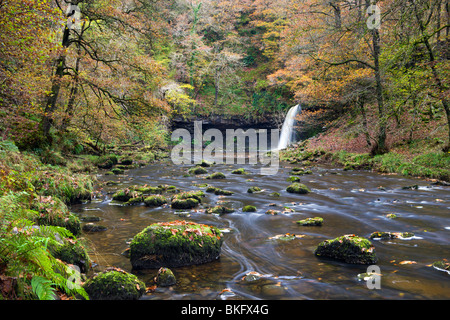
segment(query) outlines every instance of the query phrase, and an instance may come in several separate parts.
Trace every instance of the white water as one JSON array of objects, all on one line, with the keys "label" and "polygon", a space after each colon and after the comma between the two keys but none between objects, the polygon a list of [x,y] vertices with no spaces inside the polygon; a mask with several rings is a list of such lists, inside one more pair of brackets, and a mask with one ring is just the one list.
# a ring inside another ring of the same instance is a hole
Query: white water
[{"label": "white water", "polygon": [[297,114],[301,111],[301,107],[300,105],[296,105],[289,110],[287,114],[282,127],[279,141],[278,145],[277,150],[281,150],[286,148],[288,146],[293,143],[295,118]]}]

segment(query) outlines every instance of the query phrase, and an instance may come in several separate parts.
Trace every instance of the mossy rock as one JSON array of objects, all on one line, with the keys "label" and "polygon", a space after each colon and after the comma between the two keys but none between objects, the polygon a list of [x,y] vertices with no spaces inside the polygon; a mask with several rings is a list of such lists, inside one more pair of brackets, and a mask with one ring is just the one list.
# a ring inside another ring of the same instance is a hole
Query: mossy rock
[{"label": "mossy rock", "polygon": [[118,160],[116,155],[112,154],[111,155],[107,155],[101,156],[94,161],[94,164],[97,165],[98,168],[103,169],[111,169],[114,165],[118,163]]},{"label": "mossy rock", "polygon": [[414,233],[410,232],[382,232],[376,231],[378,232],[373,232],[369,237],[369,239],[379,239],[383,240],[394,239],[400,239],[409,238],[414,236]]},{"label": "mossy rock", "polygon": [[219,258],[223,241],[221,232],[218,228],[202,224],[176,220],[178,221],[155,223],[149,226],[135,236],[130,244],[130,260],[134,269],[141,269],[167,267],[177,267],[201,264],[213,261]]},{"label": "mossy rock", "polygon": [[134,275],[126,272],[118,268],[110,268],[93,277],[86,282],[83,287],[91,300],[138,300],[146,291],[145,283],[141,281]]},{"label": "mossy rock", "polygon": [[123,165],[124,165],[128,166],[133,164],[133,160],[130,158],[123,158],[120,160],[120,164]]},{"label": "mossy rock", "polygon": [[115,175],[122,174],[124,173],[124,169],[118,168],[113,168],[112,170],[111,168],[111,173],[112,171]]},{"label": "mossy rock", "polygon": [[188,191],[179,193],[173,196],[172,199],[186,199],[193,198],[199,201],[200,202],[202,202],[202,200],[205,196],[204,192],[201,190],[197,190],[193,191]]},{"label": "mossy rock", "polygon": [[230,172],[233,174],[239,174],[244,175],[249,173],[247,172],[246,172],[244,168],[238,168],[240,169],[236,169]]},{"label": "mossy rock", "polygon": [[235,193],[231,191],[230,191],[215,187],[211,186],[208,186],[206,190],[206,192],[213,193],[216,195],[232,195]]},{"label": "mossy rock", "polygon": [[176,199],[172,200],[171,205],[172,208],[175,209],[191,209],[196,207],[199,205],[199,201],[197,199],[193,198],[189,198],[185,199]]},{"label": "mossy rock", "polygon": [[201,163],[197,164],[198,165],[202,167],[211,167],[212,165],[212,163],[202,159]]},{"label": "mossy rock", "polygon": [[212,207],[207,209],[206,212],[208,214],[217,214],[221,215],[234,212],[235,210],[231,208],[224,206],[219,205],[219,206]]},{"label": "mossy rock", "polygon": [[310,192],[310,189],[305,185],[297,182],[292,184],[286,188],[286,191],[290,193],[302,194],[306,194]]},{"label": "mossy rock", "polygon": [[268,210],[264,213],[271,215],[278,215],[278,211],[271,209]]},{"label": "mossy rock", "polygon": [[323,223],[323,218],[319,217],[315,217],[313,218],[309,218],[297,221],[296,223],[302,226],[321,226]]},{"label": "mossy rock", "polygon": [[312,174],[312,171],[311,170],[302,168],[294,167],[290,173],[290,174],[295,175],[299,175]]},{"label": "mossy rock", "polygon": [[224,179],[227,177],[221,172],[216,172],[206,177],[206,179]]},{"label": "mossy rock", "polygon": [[256,212],[257,210],[258,209],[254,206],[250,205],[247,205],[243,207],[242,210],[244,212]]},{"label": "mossy rock", "polygon": [[163,287],[175,285],[176,283],[176,278],[172,271],[168,268],[161,267],[158,271],[158,272],[155,278],[155,283],[159,286]]},{"label": "mossy rock", "polygon": [[59,242],[54,242],[49,244],[48,248],[50,252],[55,258],[59,259],[68,264],[76,265],[80,268],[80,272],[85,273],[89,270],[90,266],[90,258],[86,249],[84,245],[79,240],[73,239],[63,239]]},{"label": "mossy rock", "polygon": [[268,195],[270,196],[275,197],[279,197],[282,195],[280,193],[276,192],[272,192],[272,193]]},{"label": "mossy rock", "polygon": [[134,188],[127,188],[125,189],[116,191],[113,195],[112,198],[112,200],[123,202],[127,202],[131,199],[134,198],[138,198],[142,196],[142,193],[132,189]]},{"label": "mossy rock", "polygon": [[206,174],[207,172],[208,171],[204,168],[200,166],[199,166],[192,168],[188,170],[188,173],[191,174],[198,175],[202,174]]},{"label": "mossy rock", "polygon": [[106,231],[107,229],[107,227],[105,226],[92,223],[88,223],[82,226],[84,227],[82,228],[84,232],[92,232],[90,233],[97,232]]},{"label": "mossy rock", "polygon": [[248,187],[247,193],[253,193],[262,192],[262,189],[258,187],[250,187],[249,189]]},{"label": "mossy rock", "polygon": [[145,205],[148,206],[158,207],[168,203],[168,202],[167,198],[161,195],[153,195],[146,197],[144,200]]},{"label": "mossy rock", "polygon": [[75,215],[70,212],[67,206],[64,202],[58,198],[49,196],[50,197],[42,197],[36,198],[40,200],[38,200],[33,203],[31,207],[33,210],[29,211],[34,213],[32,218],[38,225],[42,225],[63,227],[70,231],[73,235],[78,236],[81,232],[81,222],[79,218]]},{"label": "mossy rock", "polygon": [[445,260],[440,260],[442,261],[436,261],[432,263],[432,266],[436,269],[440,271],[444,271],[450,274],[450,263]]},{"label": "mossy rock", "polygon": [[300,178],[295,176],[289,176],[291,177],[287,178],[287,181],[290,182],[300,182]]},{"label": "mossy rock", "polygon": [[346,262],[352,264],[375,264],[378,260],[376,256],[375,249],[369,240],[352,234],[353,235],[346,235],[321,242],[315,250],[314,253],[316,256],[329,258]]},{"label": "mossy rock", "polygon": [[128,205],[135,205],[140,204],[144,202],[144,198],[142,196],[139,196],[132,198],[128,200],[125,204]]}]

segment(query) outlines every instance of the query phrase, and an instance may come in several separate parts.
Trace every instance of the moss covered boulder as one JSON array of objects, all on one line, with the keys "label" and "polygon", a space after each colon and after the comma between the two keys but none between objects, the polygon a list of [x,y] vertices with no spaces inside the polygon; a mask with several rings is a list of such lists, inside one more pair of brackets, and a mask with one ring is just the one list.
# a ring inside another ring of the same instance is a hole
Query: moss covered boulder
[{"label": "moss covered boulder", "polygon": [[135,190],[131,188],[124,188],[126,189],[116,191],[113,195],[112,198],[112,200],[123,202],[127,202],[131,199],[133,198],[137,198],[142,196],[142,193],[139,191]]},{"label": "moss covered boulder", "polygon": [[205,195],[203,191],[199,190],[200,191],[194,191],[184,192],[177,194],[172,197],[171,207],[174,209],[191,209],[197,207],[202,201]]},{"label": "moss covered boulder", "polygon": [[206,179],[224,179],[227,177],[221,172],[216,172],[206,177]]},{"label": "moss covered boulder", "polygon": [[206,192],[210,193],[214,193],[216,195],[232,195],[235,193],[231,191],[230,191],[215,187],[211,186],[208,186],[206,190]]},{"label": "moss covered boulder", "polygon": [[252,187],[248,188],[247,193],[255,193],[262,192],[262,189],[258,187],[254,186],[256,187]]},{"label": "moss covered boulder", "polygon": [[371,242],[367,239],[351,234],[324,241],[319,244],[314,253],[316,256],[329,258],[342,261],[353,264],[375,264],[378,260],[376,256],[375,249]]},{"label": "moss covered boulder", "polygon": [[165,196],[159,195],[153,195],[146,197],[144,200],[145,205],[147,206],[158,207],[163,205],[167,203],[168,201]]},{"label": "moss covered boulder", "polygon": [[166,267],[178,267],[205,263],[213,261],[219,258],[223,241],[221,232],[218,228],[211,226],[190,222],[175,220],[177,221],[156,223],[149,226],[135,236],[130,243],[130,260],[134,269],[144,269]]},{"label": "moss covered boulder", "polygon": [[233,170],[230,172],[233,174],[238,174],[245,175],[249,173],[247,172],[246,172],[244,168],[241,168]]},{"label": "moss covered boulder", "polygon": [[376,231],[378,232],[373,232],[369,237],[369,239],[378,239],[382,240],[397,239],[403,239],[410,238],[414,236],[414,233],[410,232],[382,232]]},{"label": "moss covered boulder", "polygon": [[243,207],[242,210],[244,212],[256,212],[257,210],[258,209],[254,206],[250,205],[247,205]]},{"label": "moss covered boulder", "polygon": [[48,248],[50,252],[54,257],[63,261],[69,264],[75,265],[79,267],[81,272],[85,273],[89,270],[90,266],[90,258],[85,247],[80,240],[74,239],[63,238],[59,242],[55,242],[49,243]]},{"label": "moss covered boulder", "polygon": [[192,174],[195,175],[206,174],[207,172],[207,171],[204,167],[198,166],[195,167],[188,170],[188,173],[192,175]]},{"label": "moss covered boulder", "polygon": [[208,214],[217,214],[221,215],[234,212],[234,209],[225,206],[219,205],[218,206],[212,207],[207,209],[206,212]]},{"label": "moss covered boulder", "polygon": [[308,218],[301,220],[297,221],[296,223],[302,226],[321,226],[323,223],[323,218],[319,217],[316,217],[312,218]]},{"label": "moss covered boulder", "polygon": [[83,287],[91,300],[138,300],[146,291],[145,283],[141,281],[134,275],[126,272],[118,268],[110,268],[91,278],[85,283]]},{"label": "moss covered boulder", "polygon": [[290,193],[305,194],[309,193],[310,191],[310,190],[306,185],[299,183],[295,182],[286,188],[286,191]]},{"label": "moss covered boulder", "polygon": [[176,278],[172,271],[168,268],[161,267],[158,271],[158,272],[154,280],[157,285],[162,287],[175,285],[176,283]]}]

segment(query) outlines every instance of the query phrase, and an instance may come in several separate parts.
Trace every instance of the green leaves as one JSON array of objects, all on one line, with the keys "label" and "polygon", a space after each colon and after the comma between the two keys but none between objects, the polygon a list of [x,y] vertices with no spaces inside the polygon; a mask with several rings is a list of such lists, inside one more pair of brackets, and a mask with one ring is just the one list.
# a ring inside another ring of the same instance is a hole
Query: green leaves
[{"label": "green leaves", "polygon": [[39,300],[55,300],[56,296],[55,292],[56,290],[52,286],[53,282],[43,277],[38,276],[34,276],[31,281],[32,290],[34,294],[38,297]]}]

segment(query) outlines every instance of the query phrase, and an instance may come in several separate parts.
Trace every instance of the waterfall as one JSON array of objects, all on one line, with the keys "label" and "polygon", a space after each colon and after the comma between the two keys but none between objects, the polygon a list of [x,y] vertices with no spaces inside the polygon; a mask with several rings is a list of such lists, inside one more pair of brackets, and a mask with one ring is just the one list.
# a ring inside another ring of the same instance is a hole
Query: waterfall
[{"label": "waterfall", "polygon": [[278,145],[277,150],[281,150],[284,149],[292,143],[295,142],[294,139],[294,130],[295,118],[297,114],[301,111],[301,107],[300,105],[296,105],[296,106],[290,108],[290,109],[287,114],[282,127],[279,141]]}]

